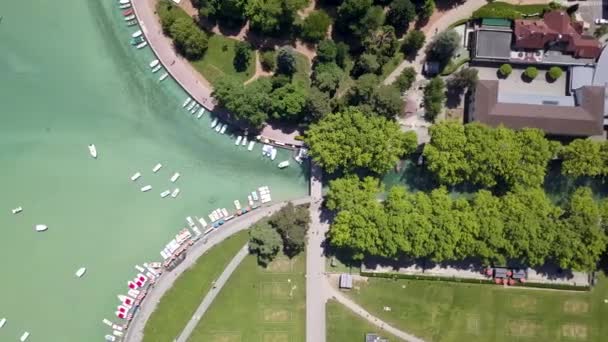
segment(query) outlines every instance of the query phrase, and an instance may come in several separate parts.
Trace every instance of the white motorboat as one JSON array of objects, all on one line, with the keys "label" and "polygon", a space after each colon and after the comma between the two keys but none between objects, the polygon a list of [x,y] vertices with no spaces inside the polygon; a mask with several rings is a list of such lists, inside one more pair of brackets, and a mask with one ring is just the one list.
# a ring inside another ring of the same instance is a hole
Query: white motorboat
[{"label": "white motorboat", "polygon": [[141,177],[141,173],[140,172],[136,172],[136,173],[132,175],[131,180],[134,181],[135,181]]},{"label": "white motorboat", "polygon": [[122,4],[126,4],[130,3],[130,0],[119,0],[119,3]]},{"label": "white motorboat", "polygon": [[214,216],[212,212],[211,214],[208,214],[208,217],[211,223],[215,222],[216,221],[215,214]]},{"label": "white motorboat", "polygon": [[93,158],[97,158],[97,153],[96,146],[94,144],[90,144],[89,146],[88,144],[88,147],[90,154]]},{"label": "white motorboat", "polygon": [[174,173],[172,177],[170,179],[171,182],[175,182],[180,176],[180,174],[176,172],[177,173]]},{"label": "white motorboat", "polygon": [[244,136],[242,140],[242,146],[246,146],[248,142],[247,136]]},{"label": "white motorboat", "polygon": [[20,338],[20,341],[23,342],[27,340],[30,334],[30,333],[26,331],[27,332],[24,332]]},{"label": "white motorboat", "polygon": [[158,65],[151,70],[153,72],[151,73],[155,73],[158,72],[161,68],[162,70],[162,66],[160,65]]},{"label": "white motorboat", "polygon": [[132,35],[133,38],[137,38],[141,36],[142,36],[143,32],[140,30],[136,30],[138,31],[135,31]]},{"label": "white motorboat", "polygon": [[110,320],[104,318],[102,322],[110,327],[114,326],[113,325],[113,321],[112,323]]},{"label": "white motorboat", "polygon": [[186,220],[188,224],[190,227],[195,226],[195,223],[193,219],[191,219],[193,218],[189,216],[185,218],[187,219]]},{"label": "white motorboat", "polygon": [[138,296],[140,293],[140,291],[135,289],[129,289],[128,292],[127,292],[130,297],[134,298],[138,297]]},{"label": "white motorboat", "polygon": [[132,15],[130,15],[126,17],[123,18],[125,19],[123,20],[128,21],[136,19],[136,17],[133,13]]},{"label": "white motorboat", "polygon": [[7,320],[6,318],[2,318],[1,320],[0,318],[0,328],[1,328],[5,325]]},{"label": "white motorboat", "polygon": [[207,222],[203,219],[205,218],[200,217],[202,218],[198,218],[199,223],[201,224],[203,228],[207,227]]},{"label": "white motorboat", "polygon": [[142,193],[143,192],[146,192],[152,189],[152,186],[151,185],[147,185],[141,188]]},{"label": "white motorboat", "polygon": [[189,96],[184,102],[182,106],[184,109],[187,105],[188,107],[188,105],[192,100]]},{"label": "white motorboat", "polygon": [[200,108],[200,106],[197,102],[191,111],[190,110],[191,114],[193,114],[194,115],[199,108]]},{"label": "white motorboat", "polygon": [[152,170],[155,173],[159,171],[161,169],[162,165],[161,163],[157,163]]},{"label": "white motorboat", "polygon": [[197,103],[195,102],[197,101],[192,101],[194,102],[191,102],[189,106],[185,109],[188,111],[191,111]]},{"label": "white motorboat", "polygon": [[259,197],[258,199],[258,195],[256,191],[252,191],[251,194],[254,201],[258,201]]},{"label": "white motorboat", "polygon": [[145,270],[144,268],[139,265],[136,265],[134,266],[136,270],[140,272],[144,272]]},{"label": "white motorboat", "polygon": [[42,232],[47,230],[48,228],[48,226],[43,224],[38,224],[35,226],[35,230],[38,232]]},{"label": "white motorboat", "polygon": [[120,337],[123,336],[124,333],[122,331],[114,330],[113,333],[113,335]]},{"label": "white motorboat", "polygon": [[270,156],[271,152],[273,148],[272,146],[265,144],[264,143],[262,150],[262,155],[265,156]]},{"label": "white motorboat", "polygon": [[215,132],[218,132],[219,133],[222,128],[223,125],[220,123],[218,123],[216,127],[215,125]]},{"label": "white motorboat", "polygon": [[105,340],[105,341],[110,342],[114,342],[116,341],[116,337],[112,335],[108,335],[110,334],[104,336]]},{"label": "white motorboat", "polygon": [[232,203],[234,203],[236,210],[240,210],[241,209],[241,205],[239,201],[240,200],[236,200]]},{"label": "white motorboat", "polygon": [[240,145],[242,138],[242,136],[238,136],[235,142],[235,145]]},{"label": "white motorboat", "polygon": [[255,141],[251,140],[253,141],[250,141],[247,149],[248,151],[252,151],[254,147],[255,143]]},{"label": "white motorboat", "polygon": [[129,3],[125,3],[127,4],[123,4],[119,5],[119,8],[122,9],[127,9],[131,7],[131,4]]},{"label": "white motorboat", "polygon": [[168,73],[165,72],[164,74],[159,77],[159,81],[161,82],[165,80],[168,76]]},{"label": "white motorboat", "polygon": [[290,165],[288,160],[284,161],[283,161],[278,164],[278,168],[282,169],[288,167]]},{"label": "white motorboat", "polygon": [[137,45],[136,46],[137,49],[141,49],[147,46],[148,45],[147,41],[144,41],[142,42]]},{"label": "white motorboat", "polygon": [[202,106],[198,114],[197,115],[197,119],[199,119],[204,115],[205,111],[205,110]]},{"label": "white motorboat", "polygon": [[22,212],[23,209],[20,205],[19,207],[12,209],[12,213],[14,214],[18,214],[18,213]]},{"label": "white motorboat", "polygon": [[225,133],[227,129],[227,124],[224,124],[221,129],[220,132],[221,134],[225,134]]},{"label": "white motorboat", "polygon": [[219,120],[217,119],[219,118],[214,118],[211,123],[210,126],[212,128],[213,128],[217,125]]},{"label": "white motorboat", "polygon": [[221,211],[224,217],[228,217],[229,215],[229,214],[226,208],[222,208],[224,209],[221,209]]},{"label": "white motorboat", "polygon": [[160,61],[157,59],[154,60],[149,63],[149,67],[153,69],[154,68],[160,64]]},{"label": "white motorboat", "polygon": [[171,194],[172,199],[173,198],[176,198],[180,192],[180,189],[179,188],[175,188]]},{"label": "white motorboat", "polygon": [[84,267],[82,267],[78,269],[75,274],[77,276],[75,277],[81,278],[86,272],[86,268]]},{"label": "white motorboat", "polygon": [[168,196],[171,192],[170,190],[166,190],[164,191],[160,194],[161,198],[164,198]]},{"label": "white motorboat", "polygon": [[271,160],[275,160],[276,156],[277,156],[277,152],[278,152],[276,148],[273,148],[270,153],[270,156]]}]

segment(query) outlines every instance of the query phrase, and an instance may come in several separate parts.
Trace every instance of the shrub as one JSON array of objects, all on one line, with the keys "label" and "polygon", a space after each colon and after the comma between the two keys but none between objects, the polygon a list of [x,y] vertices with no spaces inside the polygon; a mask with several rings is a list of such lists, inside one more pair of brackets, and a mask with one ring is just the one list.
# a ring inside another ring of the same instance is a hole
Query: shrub
[{"label": "shrub", "polygon": [[551,67],[547,73],[550,79],[555,80],[559,79],[562,75],[563,72],[562,69],[556,66],[552,67]]},{"label": "shrub", "polygon": [[538,69],[534,67],[531,66],[527,68],[526,69],[524,73],[525,76],[532,80],[536,78],[538,75]]},{"label": "shrub", "polygon": [[305,40],[309,41],[316,42],[324,38],[326,34],[331,21],[330,17],[323,11],[319,10],[320,11],[314,11],[308,15],[304,20],[302,27],[302,36]]},{"label": "shrub", "polygon": [[268,50],[261,53],[261,61],[260,61],[262,68],[266,71],[270,71],[274,70],[276,62],[276,54],[274,50]]},{"label": "shrub", "polygon": [[512,66],[509,64],[502,64],[499,69],[499,73],[504,77],[508,77],[512,72]]},{"label": "shrub", "polygon": [[425,41],[425,36],[423,32],[418,30],[413,30],[408,33],[405,37],[402,47],[404,53],[408,55],[412,55],[417,53],[420,48],[424,45]]},{"label": "shrub", "polygon": [[241,72],[245,71],[249,65],[250,61],[251,53],[251,45],[247,42],[240,41],[236,43],[235,48],[235,55],[233,61],[233,65],[236,71]]},{"label": "shrub", "polygon": [[396,87],[402,92],[403,92],[411,88],[412,85],[416,79],[416,74],[417,74],[414,68],[412,67],[406,67],[402,72],[397,78],[395,82]]}]

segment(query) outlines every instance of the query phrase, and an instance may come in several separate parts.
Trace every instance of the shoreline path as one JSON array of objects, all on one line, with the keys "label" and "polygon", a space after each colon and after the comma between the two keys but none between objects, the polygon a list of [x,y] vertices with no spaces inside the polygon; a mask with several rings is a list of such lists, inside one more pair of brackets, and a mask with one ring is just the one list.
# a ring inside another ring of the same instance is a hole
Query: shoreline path
[{"label": "shoreline path", "polygon": [[[173,285],[175,281],[183,272],[187,270],[208,250],[232,235],[240,231],[247,229],[254,223],[265,217],[274,213],[288,203],[286,201],[257,209],[246,215],[241,216],[232,220],[208,236],[198,241],[190,248],[184,261],[171,271],[162,274],[142,304],[130,325],[125,336],[124,341],[133,342],[141,342],[143,339],[143,331],[146,323],[162,297]],[[310,203],[310,197],[305,197],[296,200],[290,201],[295,205]],[[206,238],[207,242],[203,243]]]},{"label": "shoreline path", "polygon": [[[166,70],[171,76],[184,90],[193,99],[210,111],[215,110],[215,102],[211,94],[213,90],[211,84],[196,70],[192,66],[187,60],[176,53],[171,40],[163,34],[161,25],[155,13],[156,4],[160,0],[140,0],[131,2],[133,8],[141,29],[151,49]],[[302,146],[302,142],[294,139],[300,133],[296,131],[288,133],[274,128],[270,125],[266,125],[262,132],[262,136],[280,143],[296,146]]]}]

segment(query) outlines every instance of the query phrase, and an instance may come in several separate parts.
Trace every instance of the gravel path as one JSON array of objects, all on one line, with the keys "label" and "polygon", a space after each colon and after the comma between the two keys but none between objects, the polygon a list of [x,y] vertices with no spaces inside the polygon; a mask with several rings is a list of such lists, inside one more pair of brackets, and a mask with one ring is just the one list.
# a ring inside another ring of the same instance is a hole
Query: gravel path
[{"label": "gravel path", "polygon": [[[173,285],[175,281],[182,273],[188,269],[208,250],[221,242],[230,236],[238,232],[246,229],[262,218],[270,215],[282,208],[287,202],[282,202],[265,207],[260,208],[248,214],[241,216],[230,221],[204,239],[199,240],[196,244],[191,247],[184,261],[173,270],[162,275],[157,281],[154,287],[143,302],[138,312],[131,323],[124,340],[128,342],[139,342],[143,340],[143,331],[146,323],[162,297]],[[310,198],[306,197],[291,202],[295,205],[310,203]]]},{"label": "gravel path", "polygon": [[177,339],[176,342],[186,342],[193,331],[196,327],[201,318],[205,313],[234,271],[249,253],[249,249],[248,244],[245,244],[238,253],[237,253],[224,270],[213,286],[204,298],[200,305],[195,312],[193,316]]}]

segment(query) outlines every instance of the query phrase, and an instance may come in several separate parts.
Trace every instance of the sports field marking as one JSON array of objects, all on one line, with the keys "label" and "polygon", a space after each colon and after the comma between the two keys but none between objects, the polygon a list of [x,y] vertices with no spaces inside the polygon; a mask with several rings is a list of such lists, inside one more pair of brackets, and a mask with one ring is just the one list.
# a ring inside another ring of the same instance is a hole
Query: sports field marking
[{"label": "sports field marking", "polygon": [[290,341],[289,334],[288,332],[279,332],[273,331],[271,332],[263,332],[262,338],[262,342],[288,342]]},{"label": "sports field marking", "polygon": [[536,311],[537,304],[537,300],[536,297],[532,296],[524,295],[514,295],[516,296],[511,296],[510,300],[510,304],[512,308],[520,310],[524,310],[529,312],[532,311]]},{"label": "sports field marking", "polygon": [[540,330],[540,326],[533,321],[525,320],[510,320],[507,325],[507,332],[510,336],[523,337],[532,337],[537,336]]},{"label": "sports field marking", "polygon": [[569,338],[579,340],[587,340],[588,332],[587,326],[583,324],[569,323],[570,324],[565,324],[561,326],[561,336]]},{"label": "sports field marking", "polygon": [[477,315],[468,315],[467,318],[467,333],[475,335],[479,335],[480,333],[480,317]]},{"label": "sports field marking", "polygon": [[265,269],[264,267],[264,272],[275,273],[292,273],[293,269],[293,263],[294,259],[289,259],[288,257],[284,256],[280,256],[273,260]]},{"label": "sports field marking", "polygon": [[264,308],[263,313],[263,318],[264,322],[269,323],[282,323],[291,321],[291,312],[285,309],[271,308]]},{"label": "sports field marking", "polygon": [[587,313],[589,309],[589,305],[587,302],[579,300],[568,300],[563,303],[563,310],[565,313],[574,314],[580,314]]},{"label": "sports field marking", "polygon": [[261,289],[261,297],[267,299],[287,300],[292,298],[289,296],[290,292],[290,284],[287,282],[262,282],[260,287]]},{"label": "sports field marking", "polygon": [[241,340],[241,334],[240,332],[232,331],[219,331],[217,332],[213,332],[211,336],[211,341],[214,342],[240,342]]}]

